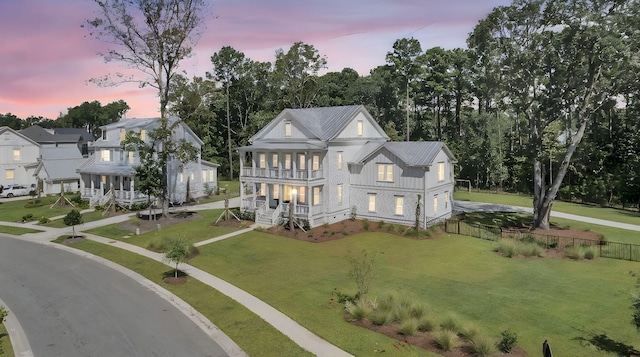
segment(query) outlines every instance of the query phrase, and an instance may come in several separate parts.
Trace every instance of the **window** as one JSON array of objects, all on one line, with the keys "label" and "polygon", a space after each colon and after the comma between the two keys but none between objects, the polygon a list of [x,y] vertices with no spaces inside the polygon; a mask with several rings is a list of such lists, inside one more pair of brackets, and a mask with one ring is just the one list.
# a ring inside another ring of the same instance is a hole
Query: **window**
[{"label": "window", "polygon": [[146,130],[142,129],[140,132],[140,139],[143,141],[147,140],[146,139]]},{"label": "window", "polygon": [[109,150],[101,150],[101,161],[103,162],[107,162],[111,161],[111,151]]},{"label": "window", "polygon": [[313,155],[312,170],[316,171],[319,170],[320,164],[320,159],[319,155]]},{"label": "window", "polygon": [[291,123],[290,121],[286,121],[285,124],[285,137],[290,137],[292,134],[292,130]]},{"label": "window", "polygon": [[210,169],[209,172],[209,181],[212,182],[214,181],[214,170]]},{"label": "window", "polygon": [[314,205],[318,205],[321,204],[321,187],[317,186],[318,187],[313,187],[313,203]]},{"label": "window", "polygon": [[272,167],[274,168],[278,168],[279,165],[278,160],[278,154],[273,154],[272,157]]},{"label": "window", "polygon": [[306,170],[306,157],[304,154],[300,154],[299,157],[298,169],[301,170]]},{"label": "window", "polygon": [[120,129],[120,141],[124,141],[125,139],[125,131],[124,129]]},{"label": "window", "polygon": [[337,167],[339,170],[342,169],[343,161],[343,152],[337,152]]},{"label": "window", "polygon": [[11,180],[15,179],[15,170],[11,169],[12,170],[6,170],[5,173],[5,178],[9,180]]},{"label": "window", "polygon": [[306,187],[301,186],[301,187],[298,188],[298,202],[303,203],[307,202],[306,201]]},{"label": "window", "polygon": [[190,180],[193,181],[194,179],[194,174],[192,171],[190,175]]},{"label": "window", "polygon": [[393,181],[393,165],[391,164],[378,164],[378,181],[394,182]]},{"label": "window", "polygon": [[107,139],[107,134],[106,130],[102,130],[102,139],[105,140]]},{"label": "window", "polygon": [[371,212],[375,212],[376,210],[376,195],[374,194],[369,194],[368,198],[369,200],[368,207],[368,211]]},{"label": "window", "polygon": [[259,186],[258,196],[266,196],[266,184],[264,183],[260,183]]},{"label": "window", "polygon": [[284,168],[287,169],[291,169],[291,154],[285,154],[285,159]]},{"label": "window", "polygon": [[179,181],[180,183],[184,182],[184,177],[183,173],[179,173]]},{"label": "window", "polygon": [[279,199],[279,185],[275,184],[277,185],[273,185],[273,198],[275,199]]},{"label": "window", "polygon": [[106,175],[102,175],[101,178],[101,183],[106,185],[107,179]]},{"label": "window", "polygon": [[207,181],[207,172],[206,170],[202,170],[202,181],[205,182]]},{"label": "window", "polygon": [[16,161],[20,161],[21,157],[20,149],[13,149],[13,160]]},{"label": "window", "polygon": [[445,199],[445,208],[448,208],[449,198],[449,192],[445,192],[444,201]]},{"label": "window", "polygon": [[129,164],[133,164],[134,162],[134,153],[133,151],[129,151],[128,154],[128,162]]},{"label": "window", "polygon": [[396,196],[395,199],[395,214],[398,215],[403,215],[403,197],[399,196]]},{"label": "window", "polygon": [[337,201],[340,205],[342,203],[343,199],[343,185],[341,184],[337,186]]},{"label": "window", "polygon": [[358,120],[357,125],[357,135],[359,136],[363,136],[363,122],[362,120]]},{"label": "window", "polygon": [[258,166],[260,168],[265,168],[266,166],[266,155],[264,153],[260,153],[259,155],[259,159]]},{"label": "window", "polygon": [[438,181],[444,181],[445,177],[445,163],[443,162],[439,162],[438,165]]},{"label": "window", "polygon": [[437,214],[438,210],[438,199],[437,194],[435,197],[434,195],[433,208],[434,214]]}]

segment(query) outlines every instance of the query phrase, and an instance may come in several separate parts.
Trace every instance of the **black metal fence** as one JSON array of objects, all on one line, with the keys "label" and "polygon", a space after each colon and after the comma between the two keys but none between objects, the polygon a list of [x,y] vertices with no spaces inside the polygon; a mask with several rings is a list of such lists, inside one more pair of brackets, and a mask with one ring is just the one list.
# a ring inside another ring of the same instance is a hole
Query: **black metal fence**
[{"label": "black metal fence", "polygon": [[503,238],[509,238],[521,241],[525,241],[536,242],[549,248],[562,249],[572,246],[592,246],[597,247],[600,257],[634,261],[640,261],[640,245],[582,238],[563,237],[536,233],[510,230],[504,230],[498,227],[478,224],[469,224],[463,221],[457,220],[446,220],[444,226],[447,233],[457,234],[469,236],[486,240],[497,241]]}]

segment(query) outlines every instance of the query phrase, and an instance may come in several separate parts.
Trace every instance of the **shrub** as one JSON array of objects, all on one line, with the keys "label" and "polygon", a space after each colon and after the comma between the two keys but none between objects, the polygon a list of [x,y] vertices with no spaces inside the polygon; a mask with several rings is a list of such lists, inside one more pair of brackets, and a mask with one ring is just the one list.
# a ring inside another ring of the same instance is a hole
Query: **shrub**
[{"label": "shrub", "polygon": [[323,225],[323,226],[325,229],[329,227],[329,223],[328,222],[324,222]]},{"label": "shrub", "polygon": [[409,312],[410,316],[414,318],[418,318],[418,319],[427,314],[428,308],[426,304],[422,303],[413,303],[409,308]]},{"label": "shrub", "polygon": [[368,230],[369,228],[369,221],[367,219],[363,219],[362,222],[363,228],[364,230]]},{"label": "shrub", "polygon": [[511,258],[512,257],[516,254],[516,247],[514,242],[510,240],[501,240],[499,244],[497,251],[499,252],[505,257]]},{"label": "shrub", "polygon": [[502,332],[501,333],[502,339],[498,342],[497,346],[500,351],[504,353],[510,353],[513,347],[516,345],[517,341],[517,334],[511,330],[509,329]]},{"label": "shrub", "polygon": [[457,315],[453,314],[449,313],[451,314],[446,315],[444,319],[441,321],[440,325],[443,329],[455,332],[456,333],[460,331],[462,326],[461,320],[460,319]]},{"label": "shrub", "polygon": [[25,222],[33,220],[33,214],[27,214],[23,216],[22,217],[22,222]]},{"label": "shrub", "polygon": [[39,221],[39,224],[46,224],[50,222],[50,219],[46,217],[41,217]]},{"label": "shrub", "polygon": [[379,221],[378,224],[378,228],[380,229],[384,229],[385,225],[385,222],[383,221]]},{"label": "shrub", "polygon": [[483,356],[481,357],[493,355],[496,351],[495,350],[495,344],[492,339],[480,334],[478,334],[469,339],[471,349],[476,356]]},{"label": "shrub", "polygon": [[350,220],[354,221],[357,217],[357,208],[354,204],[354,206],[352,206],[350,214]]},{"label": "shrub", "polygon": [[418,330],[418,327],[419,323],[417,319],[413,318],[409,318],[402,321],[397,331],[400,334],[407,336],[411,336],[415,334]]},{"label": "shrub", "polygon": [[198,248],[192,244],[190,246],[189,244],[188,250],[189,254],[188,255],[188,259],[190,259],[200,254],[200,252]]},{"label": "shrub", "polygon": [[433,334],[434,341],[439,348],[445,351],[450,351],[455,348],[459,346],[461,342],[459,338],[455,332],[446,329],[444,330],[436,330]]},{"label": "shrub", "polygon": [[309,231],[307,235],[308,235],[309,238],[312,238],[314,235],[312,231]]},{"label": "shrub", "polygon": [[424,315],[418,319],[418,330],[422,332],[429,332],[435,330],[437,326],[437,321],[430,316]]}]

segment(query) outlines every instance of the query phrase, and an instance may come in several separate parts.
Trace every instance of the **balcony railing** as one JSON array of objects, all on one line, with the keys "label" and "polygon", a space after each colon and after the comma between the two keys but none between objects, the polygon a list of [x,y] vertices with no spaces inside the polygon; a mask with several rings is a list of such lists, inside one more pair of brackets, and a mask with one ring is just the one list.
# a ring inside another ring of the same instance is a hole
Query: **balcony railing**
[{"label": "balcony railing", "polygon": [[289,169],[269,168],[258,168],[244,167],[242,171],[242,175],[246,177],[271,178],[293,179],[300,180],[306,180],[310,177],[313,179],[318,179],[323,177],[323,173],[322,169],[316,170],[312,170],[310,175],[308,170],[293,170]]}]

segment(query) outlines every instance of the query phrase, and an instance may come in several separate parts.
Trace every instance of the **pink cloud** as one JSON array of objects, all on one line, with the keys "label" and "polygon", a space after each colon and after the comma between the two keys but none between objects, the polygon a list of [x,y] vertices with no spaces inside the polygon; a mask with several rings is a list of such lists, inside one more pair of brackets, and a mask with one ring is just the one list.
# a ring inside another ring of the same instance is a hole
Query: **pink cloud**
[{"label": "pink cloud", "polygon": [[[308,1],[290,0],[263,1],[259,0],[218,0],[211,8],[210,21],[196,48],[194,57],[184,61],[181,69],[186,71],[188,76],[202,76],[211,68],[210,57],[223,46],[230,45],[255,60],[273,62],[276,48],[287,48],[297,40],[314,45],[320,53],[327,56],[330,71],[338,71],[346,67],[354,68],[362,74],[367,74],[371,68],[385,63],[385,53],[390,51],[395,40],[407,36],[412,36],[421,42],[423,49],[438,46],[448,48],[464,46],[466,37],[476,23],[495,6],[508,4],[511,0],[472,1],[466,0],[313,0]],[[107,64],[95,53],[106,45],[88,37],[87,30],[80,27],[88,18],[95,17],[96,5],[90,0],[26,0],[22,1],[0,1],[0,30],[3,35],[0,39],[0,113],[11,112],[21,117],[32,115],[54,118],[69,107],[78,105],[85,101],[99,100],[103,104],[122,99],[132,107],[128,117],[157,115],[157,100],[155,91],[149,88],[139,89],[133,84],[117,87],[101,88],[85,83],[88,79],[110,73],[126,70],[122,65],[111,63]]]}]

